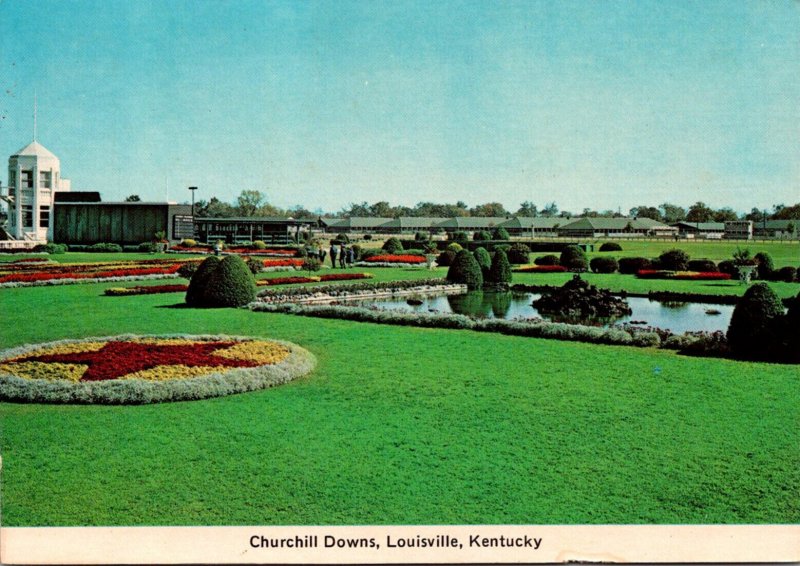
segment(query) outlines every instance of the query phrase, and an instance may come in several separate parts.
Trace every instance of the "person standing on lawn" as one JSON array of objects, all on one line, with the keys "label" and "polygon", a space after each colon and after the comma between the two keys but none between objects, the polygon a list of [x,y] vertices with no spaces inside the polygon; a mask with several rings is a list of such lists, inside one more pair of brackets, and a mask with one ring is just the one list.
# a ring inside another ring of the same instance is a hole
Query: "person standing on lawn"
[{"label": "person standing on lawn", "polygon": [[337,257],[339,250],[338,246],[336,243],[332,243],[330,249],[330,253],[332,268],[336,268],[336,263]]},{"label": "person standing on lawn", "polygon": [[348,250],[348,262],[349,266],[353,265],[355,261],[355,251],[353,247],[351,246]]},{"label": "person standing on lawn", "polygon": [[342,268],[346,268],[347,254],[347,248],[343,245],[341,249],[340,258],[339,263],[340,261],[340,267]]}]

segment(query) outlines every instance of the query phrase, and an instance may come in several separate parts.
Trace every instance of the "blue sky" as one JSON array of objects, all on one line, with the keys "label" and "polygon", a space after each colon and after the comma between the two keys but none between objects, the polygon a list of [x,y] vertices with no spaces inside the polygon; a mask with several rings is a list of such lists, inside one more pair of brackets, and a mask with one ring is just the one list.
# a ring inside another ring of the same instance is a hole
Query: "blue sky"
[{"label": "blue sky", "polygon": [[686,206],[698,200],[739,210],[800,201],[800,1],[607,2],[603,1],[450,2],[82,1],[4,0],[0,2],[0,154],[7,156],[31,141],[34,90],[38,98],[38,140],[61,158],[63,175],[72,179],[74,190],[100,190],[105,200],[118,200],[133,192],[148,200],[188,200],[187,185],[199,185],[198,197],[231,200],[243,189],[259,189],[276,205],[338,210],[350,202],[385,200],[410,206],[419,201],[483,203],[497,200],[514,210],[526,199],[541,205],[554,200],[564,210],[622,208],[668,201]]}]

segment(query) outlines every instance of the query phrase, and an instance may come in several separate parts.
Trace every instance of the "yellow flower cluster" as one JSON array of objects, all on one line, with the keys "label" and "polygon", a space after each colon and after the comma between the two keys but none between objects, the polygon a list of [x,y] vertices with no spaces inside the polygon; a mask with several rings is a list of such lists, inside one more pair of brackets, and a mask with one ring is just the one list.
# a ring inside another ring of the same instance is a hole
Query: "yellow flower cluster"
[{"label": "yellow flower cluster", "polygon": [[108,343],[104,341],[97,341],[95,342],[81,342],[67,343],[49,347],[32,350],[17,358],[6,360],[6,362],[13,362],[17,359],[36,356],[68,354],[98,351]]},{"label": "yellow flower cluster", "polygon": [[193,367],[182,365],[164,365],[128,374],[119,378],[127,380],[132,379],[139,379],[151,381],[162,381],[176,379],[184,379],[197,377],[212,373],[225,373],[239,368],[231,367],[204,367],[206,366]]},{"label": "yellow flower cluster", "polygon": [[26,379],[63,380],[75,382],[79,381],[87,369],[88,365],[75,364],[34,362],[0,363],[0,373],[8,373]]},{"label": "yellow flower cluster", "polygon": [[289,356],[290,352],[288,348],[280,344],[266,341],[253,340],[239,343],[228,348],[216,351],[215,355],[233,359],[252,361],[264,365],[279,363]]}]

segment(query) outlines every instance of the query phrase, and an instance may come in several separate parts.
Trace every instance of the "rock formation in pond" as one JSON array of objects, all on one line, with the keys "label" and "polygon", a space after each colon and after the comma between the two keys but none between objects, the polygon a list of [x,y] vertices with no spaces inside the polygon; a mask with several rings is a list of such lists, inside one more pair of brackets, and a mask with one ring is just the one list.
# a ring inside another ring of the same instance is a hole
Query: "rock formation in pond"
[{"label": "rock formation in pond", "polygon": [[541,314],[552,315],[574,320],[620,317],[630,315],[632,311],[625,300],[614,296],[607,290],[599,289],[585,281],[581,279],[579,275],[575,275],[572,279],[553,292],[543,296],[532,303]]}]

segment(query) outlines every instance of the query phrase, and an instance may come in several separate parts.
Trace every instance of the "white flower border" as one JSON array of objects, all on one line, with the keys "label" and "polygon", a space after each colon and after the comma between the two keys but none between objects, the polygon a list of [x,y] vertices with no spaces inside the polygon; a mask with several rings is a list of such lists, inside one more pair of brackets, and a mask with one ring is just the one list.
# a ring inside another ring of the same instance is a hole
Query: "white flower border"
[{"label": "white flower border", "polygon": [[294,343],[267,338],[250,336],[167,334],[161,335],[125,334],[114,336],[62,340],[37,344],[31,344],[0,351],[0,362],[38,350],[66,344],[102,341],[122,341],[136,339],[183,339],[199,341],[243,341],[262,340],[277,343],[289,349],[289,356],[279,363],[248,368],[239,368],[220,373],[210,373],[199,377],[158,381],[136,379],[81,382],[74,383],[62,380],[28,379],[0,372],[0,401],[39,403],[100,404],[143,404],[204,399],[253,391],[283,384],[312,371],[316,365],[316,358],[309,352]]}]

